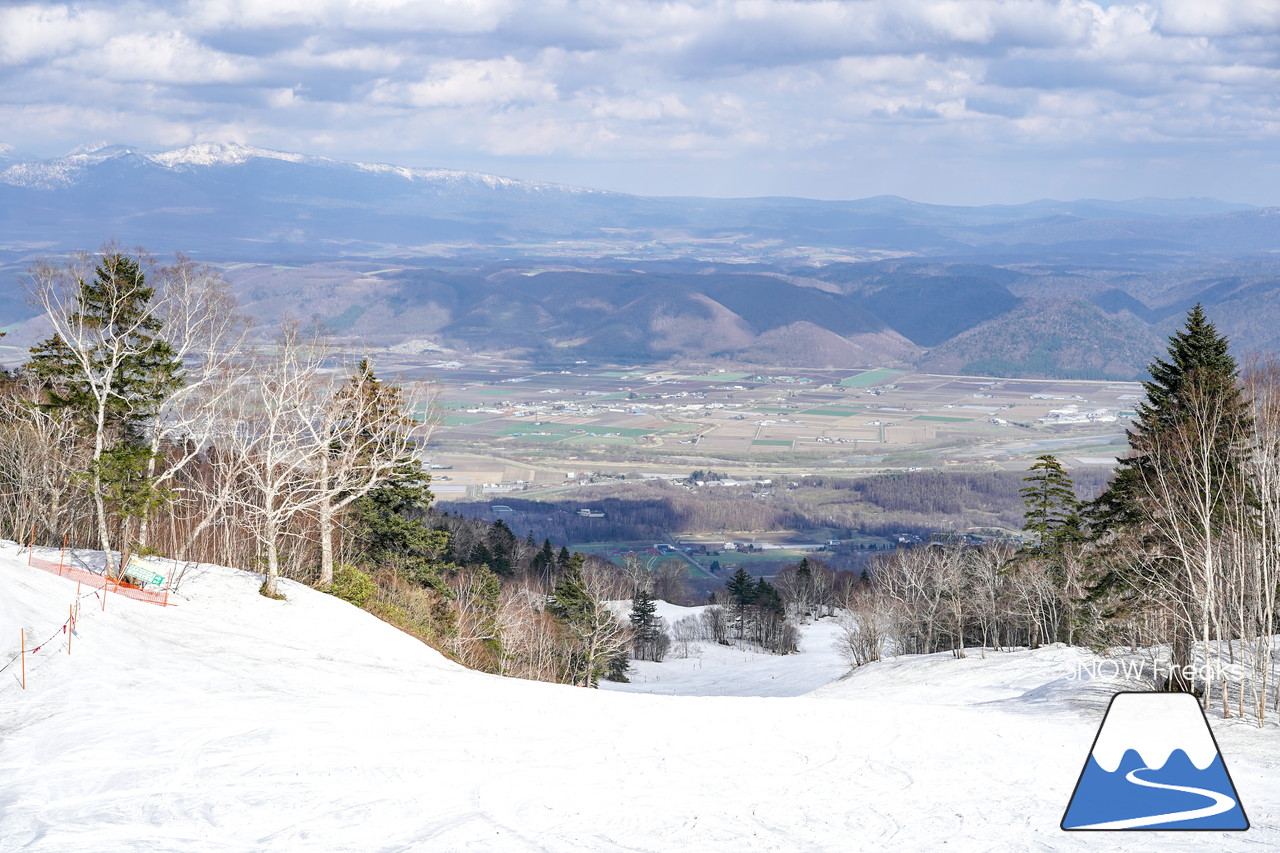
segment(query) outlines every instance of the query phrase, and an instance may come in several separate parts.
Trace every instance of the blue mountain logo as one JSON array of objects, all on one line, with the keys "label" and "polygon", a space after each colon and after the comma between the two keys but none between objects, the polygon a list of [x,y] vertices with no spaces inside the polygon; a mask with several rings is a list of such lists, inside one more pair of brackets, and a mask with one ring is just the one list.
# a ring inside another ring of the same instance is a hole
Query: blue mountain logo
[{"label": "blue mountain logo", "polygon": [[1184,693],[1118,693],[1112,699],[1061,824],[1063,830],[1248,830],[1249,824],[1208,723],[1195,697]]}]

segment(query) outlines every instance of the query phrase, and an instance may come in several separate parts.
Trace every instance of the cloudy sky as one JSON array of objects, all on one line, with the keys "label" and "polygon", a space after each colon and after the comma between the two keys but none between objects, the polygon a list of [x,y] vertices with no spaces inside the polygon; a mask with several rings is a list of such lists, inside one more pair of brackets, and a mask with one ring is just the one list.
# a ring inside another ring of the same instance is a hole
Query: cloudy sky
[{"label": "cloudy sky", "polygon": [[202,141],[230,141],[348,159],[461,168],[647,194],[765,195],[853,198],[885,193],[944,203],[1016,202],[1045,197],[1209,196],[1258,204],[1280,204],[1280,0],[671,0],[219,0],[14,3],[0,1],[0,140],[36,156],[55,156],[82,142],[107,141],[160,150]]}]

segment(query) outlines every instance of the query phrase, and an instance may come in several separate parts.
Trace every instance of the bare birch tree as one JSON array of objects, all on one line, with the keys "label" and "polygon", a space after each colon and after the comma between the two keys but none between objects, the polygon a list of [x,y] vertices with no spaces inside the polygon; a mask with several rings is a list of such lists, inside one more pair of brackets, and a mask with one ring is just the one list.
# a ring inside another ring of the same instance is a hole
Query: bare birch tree
[{"label": "bare birch tree", "polygon": [[263,551],[263,595],[279,598],[280,548],[288,524],[300,514],[316,508],[329,497],[316,478],[323,450],[316,440],[318,423],[322,422],[334,391],[333,382],[321,373],[329,353],[319,339],[289,325],[271,355],[260,357],[252,366],[253,379],[244,381],[223,410],[223,427],[215,439],[219,449],[214,461],[220,470],[214,481],[238,484],[228,498]]},{"label": "bare birch tree", "polygon": [[29,367],[44,386],[47,407],[65,410],[75,418],[91,445],[89,472],[99,544],[107,556],[108,570],[113,567],[111,528],[108,519],[108,500],[114,498],[128,515],[144,515],[153,495],[150,482],[139,477],[138,431],[155,416],[159,403],[181,384],[180,363],[160,334],[163,322],[156,312],[154,287],[146,283],[146,269],[154,265],[146,255],[137,262],[109,244],[97,259],[86,253],[77,254],[66,264],[39,263],[28,270],[27,286],[33,303],[43,311],[54,335],[33,349]]},{"label": "bare birch tree", "polygon": [[[317,505],[321,559],[319,585],[324,588],[332,582],[334,561],[333,544],[336,515],[360,498],[410,469],[420,470],[420,464],[413,457],[417,443],[427,439],[431,424],[426,387],[418,383],[406,390],[397,385],[383,383],[376,377],[368,360],[363,359],[347,383],[335,394],[316,425],[311,439],[317,446],[317,483],[320,496]],[[425,411],[422,420],[414,417],[418,408]]]}]

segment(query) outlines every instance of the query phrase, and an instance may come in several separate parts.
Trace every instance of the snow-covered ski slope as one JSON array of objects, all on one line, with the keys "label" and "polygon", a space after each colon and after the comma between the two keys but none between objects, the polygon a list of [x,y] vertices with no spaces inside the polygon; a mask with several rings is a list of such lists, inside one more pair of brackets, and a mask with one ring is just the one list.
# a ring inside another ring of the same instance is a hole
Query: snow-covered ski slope
[{"label": "snow-covered ski slope", "polygon": [[[1265,850],[1280,846],[1280,748],[1274,731],[1221,723],[1214,730],[1254,828],[1245,833],[1063,833],[1058,826],[1110,695],[1126,685],[1064,679],[1083,652],[1060,648],[953,660],[945,655],[884,662],[800,696],[664,696],[529,683],[469,672],[344,602],[289,583],[285,603],[260,598],[255,575],[205,566],[188,574],[175,608],[111,597],[105,613],[89,598],[69,657],[60,637],[29,659],[25,693],[12,667],[0,675],[0,851],[124,851],[682,851],[805,851]],[[28,566],[15,546],[0,545],[0,664],[10,658],[23,626],[40,637],[65,620],[75,585]],[[803,670],[807,655],[830,655],[818,631],[801,655],[773,659],[755,675],[738,665],[738,678],[776,682],[790,661]]]}]

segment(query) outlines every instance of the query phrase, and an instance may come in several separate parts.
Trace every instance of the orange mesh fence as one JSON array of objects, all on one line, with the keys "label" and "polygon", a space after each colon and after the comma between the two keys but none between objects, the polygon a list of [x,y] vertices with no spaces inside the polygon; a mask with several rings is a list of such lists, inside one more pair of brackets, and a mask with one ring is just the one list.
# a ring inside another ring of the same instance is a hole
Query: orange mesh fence
[{"label": "orange mesh fence", "polygon": [[80,582],[87,587],[99,589],[133,599],[161,605],[168,605],[168,587],[158,590],[149,590],[141,588],[124,580],[118,580],[93,572],[81,567],[35,558],[31,558],[29,564],[45,571]]}]

